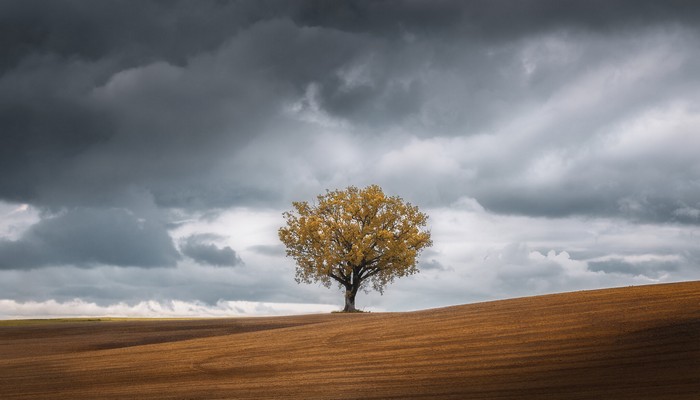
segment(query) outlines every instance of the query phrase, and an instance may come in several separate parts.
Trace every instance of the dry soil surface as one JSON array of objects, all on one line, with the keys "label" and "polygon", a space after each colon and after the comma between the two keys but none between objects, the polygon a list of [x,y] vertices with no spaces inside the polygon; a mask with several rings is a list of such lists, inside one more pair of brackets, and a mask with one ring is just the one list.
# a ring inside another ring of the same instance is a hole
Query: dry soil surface
[{"label": "dry soil surface", "polygon": [[700,399],[700,281],[561,294],[491,302],[407,313],[337,314],[285,317],[188,320],[89,322],[51,322],[0,327],[0,399],[180,399],[317,398],[340,399],[361,398],[556,399]]}]

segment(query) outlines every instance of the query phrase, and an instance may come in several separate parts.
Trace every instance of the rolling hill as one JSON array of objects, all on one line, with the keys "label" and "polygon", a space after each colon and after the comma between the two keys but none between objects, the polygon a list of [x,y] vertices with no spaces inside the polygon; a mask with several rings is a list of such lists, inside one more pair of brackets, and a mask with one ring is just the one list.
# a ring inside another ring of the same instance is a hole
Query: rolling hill
[{"label": "rolling hill", "polygon": [[317,398],[340,399],[440,398],[473,399],[700,399],[700,281],[569,293],[490,302],[405,313],[338,314],[260,318],[124,321],[74,321],[0,326],[0,399],[182,399]]}]

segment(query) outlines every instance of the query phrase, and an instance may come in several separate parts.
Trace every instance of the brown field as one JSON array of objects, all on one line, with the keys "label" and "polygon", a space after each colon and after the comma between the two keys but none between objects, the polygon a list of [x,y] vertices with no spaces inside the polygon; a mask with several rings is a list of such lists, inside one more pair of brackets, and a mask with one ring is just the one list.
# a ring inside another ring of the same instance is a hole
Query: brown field
[{"label": "brown field", "polygon": [[47,321],[0,327],[0,398],[5,399],[132,399],[156,398],[179,399],[317,398],[339,399],[358,398],[550,399],[700,399],[700,282],[683,283],[580,292],[483,303],[407,313],[337,314],[286,317],[188,320],[101,321]]}]

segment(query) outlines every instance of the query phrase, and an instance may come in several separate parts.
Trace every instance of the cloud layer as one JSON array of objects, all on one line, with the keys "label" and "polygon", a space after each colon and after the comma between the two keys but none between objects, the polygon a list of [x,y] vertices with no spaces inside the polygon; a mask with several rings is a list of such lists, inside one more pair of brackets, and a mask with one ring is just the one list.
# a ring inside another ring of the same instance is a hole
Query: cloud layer
[{"label": "cloud layer", "polygon": [[183,318],[202,317],[206,318],[217,317],[232,317],[288,315],[320,313],[327,313],[335,309],[333,305],[310,304],[273,303],[240,301],[222,301],[213,306],[195,302],[191,303],[180,301],[173,301],[162,303],[154,301],[144,301],[134,304],[119,303],[107,306],[102,306],[80,300],[75,300],[61,303],[53,300],[42,302],[18,302],[10,300],[0,300],[0,319],[67,318],[78,318],[98,315],[102,316],[132,318]]},{"label": "cloud layer", "polygon": [[[114,3],[108,7],[62,3],[6,2],[3,14],[9,34],[0,82],[0,124],[3,136],[0,196],[6,200],[48,206],[120,206],[135,188],[149,194],[159,206],[203,209],[264,202],[284,205],[299,184],[321,190],[330,185],[351,182],[361,176],[400,188],[406,171],[417,167],[421,178],[435,183],[420,191],[445,194],[425,201],[453,201],[466,193],[494,211],[542,215],[601,214],[698,223],[698,186],[686,184],[698,176],[692,150],[697,144],[697,73],[698,7],[686,2],[650,3],[504,2],[458,3],[360,2],[350,6],[310,2],[230,3]],[[345,158],[334,163],[323,158],[324,147],[339,147]],[[262,166],[254,161],[262,157],[273,165]],[[117,29],[128,21],[131,30]]]},{"label": "cloud layer", "polygon": [[73,209],[57,216],[46,218],[33,225],[17,240],[0,240],[0,269],[12,269],[29,268],[53,265],[74,265],[84,267],[98,265],[135,266],[142,267],[173,266],[180,256],[168,234],[162,226],[147,220],[138,218],[126,210],[114,209],[96,211],[91,209]]},{"label": "cloud layer", "polygon": [[[549,291],[698,278],[697,230],[700,225],[700,111],[700,50],[700,5],[687,1],[371,1],[346,2],[304,1],[175,2],[121,1],[100,4],[67,1],[4,1],[0,8],[0,215],[0,292],[13,301],[70,301],[74,296],[100,303],[175,299],[213,304],[222,299],[329,303],[334,298],[319,289],[294,287],[291,261],[285,260],[275,236],[280,214],[293,200],[308,200],[327,189],[375,183],[431,212],[436,246],[423,260],[424,274],[397,284],[394,300],[369,296],[373,306],[401,309]],[[424,284],[420,301],[402,294]],[[476,234],[489,229],[483,240]]]}]

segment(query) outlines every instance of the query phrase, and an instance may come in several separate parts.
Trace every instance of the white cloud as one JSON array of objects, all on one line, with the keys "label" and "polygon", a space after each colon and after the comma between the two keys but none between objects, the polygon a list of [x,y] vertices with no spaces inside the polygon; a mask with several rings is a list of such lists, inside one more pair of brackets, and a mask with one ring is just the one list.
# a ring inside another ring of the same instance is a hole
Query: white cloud
[{"label": "white cloud", "polygon": [[242,255],[243,260],[247,260],[245,249],[258,245],[278,245],[277,230],[281,225],[283,221],[281,210],[265,209],[257,209],[245,207],[238,207],[223,211],[212,218],[199,215],[170,232],[175,239],[181,239],[189,236],[203,233],[219,235],[219,244],[229,245]]},{"label": "white cloud", "polygon": [[213,305],[197,302],[192,302],[173,300],[162,302],[151,300],[130,304],[122,302],[106,305],[101,305],[79,299],[63,302],[58,302],[54,300],[21,302],[6,299],[0,301],[0,319],[55,318],[106,317],[128,317],[135,318],[168,317],[172,318],[185,317],[237,317],[287,315],[318,313],[326,313],[337,310],[338,306],[323,304],[312,304],[280,303],[245,301],[220,301]]},{"label": "white cloud", "polygon": [[[651,161],[667,158],[670,163],[695,160],[697,155],[695,149],[700,148],[700,135],[696,134],[700,123],[700,116],[693,106],[684,101],[678,101],[670,104],[663,105],[639,112],[611,127],[605,141],[605,148],[600,151],[607,161],[626,162],[644,159]],[[667,157],[673,154],[673,158]]]},{"label": "white cloud", "polygon": [[19,238],[23,232],[27,230],[32,225],[39,221],[39,214],[37,210],[27,204],[19,204],[0,201],[0,232],[0,240],[15,240]]}]

